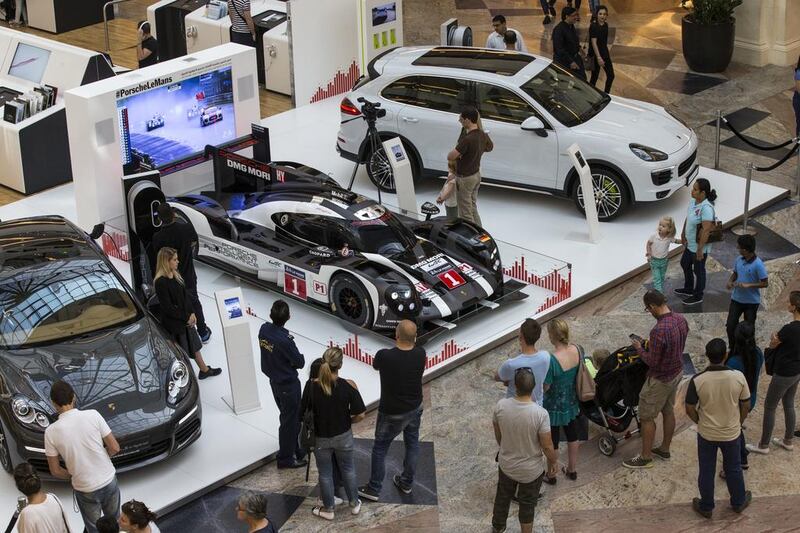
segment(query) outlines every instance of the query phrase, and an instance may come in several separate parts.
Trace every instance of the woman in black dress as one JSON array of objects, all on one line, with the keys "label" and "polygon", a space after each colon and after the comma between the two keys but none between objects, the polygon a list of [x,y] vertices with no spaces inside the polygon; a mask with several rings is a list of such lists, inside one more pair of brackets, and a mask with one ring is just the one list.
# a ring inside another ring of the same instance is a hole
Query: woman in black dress
[{"label": "woman in black dress", "polygon": [[154,281],[155,289],[159,302],[162,325],[166,328],[175,342],[185,350],[189,357],[194,359],[200,370],[198,375],[199,379],[203,379],[221,374],[221,369],[207,366],[200,352],[202,343],[195,327],[196,317],[192,307],[191,299],[185,287],[183,279],[178,270],[179,261],[177,251],[169,247],[163,247],[158,251],[156,272]]},{"label": "woman in black dress", "polygon": [[601,5],[596,9],[596,20],[593,21],[590,27],[590,44],[589,55],[595,57],[595,65],[590,78],[590,82],[594,87],[598,79],[601,67],[605,70],[606,78],[604,92],[610,93],[615,74],[608,47],[608,38],[609,30],[607,22],[608,14],[608,7]]}]

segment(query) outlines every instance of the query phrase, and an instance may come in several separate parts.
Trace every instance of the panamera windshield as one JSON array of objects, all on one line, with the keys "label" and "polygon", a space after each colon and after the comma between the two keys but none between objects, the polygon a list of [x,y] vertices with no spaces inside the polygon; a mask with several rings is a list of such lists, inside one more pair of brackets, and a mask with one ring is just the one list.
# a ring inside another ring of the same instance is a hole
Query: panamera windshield
[{"label": "panamera windshield", "polygon": [[566,126],[571,127],[581,124],[589,120],[602,110],[610,102],[610,97],[583,81],[577,78],[558,66],[551,64],[523,85],[522,89],[557,120]]},{"label": "panamera windshield", "polygon": [[3,272],[0,276],[0,348],[21,348],[61,341],[73,337],[128,323],[139,317],[139,311],[121,282],[104,262],[93,258],[75,258],[77,259],[41,261],[23,268]]}]

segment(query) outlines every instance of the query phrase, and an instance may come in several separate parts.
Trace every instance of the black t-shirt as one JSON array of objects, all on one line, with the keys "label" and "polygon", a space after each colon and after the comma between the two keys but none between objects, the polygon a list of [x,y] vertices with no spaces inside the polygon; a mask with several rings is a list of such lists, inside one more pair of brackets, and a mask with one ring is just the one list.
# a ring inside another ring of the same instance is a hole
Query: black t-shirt
[{"label": "black t-shirt", "polygon": [[[314,424],[317,437],[328,438],[336,436],[346,432],[351,428],[351,417],[365,412],[365,406],[360,393],[343,378],[338,378],[330,396],[325,395],[319,382],[314,381],[307,383],[302,396],[300,413],[304,413],[310,401],[314,414]],[[311,397],[312,393],[313,386],[313,398]]]},{"label": "black t-shirt", "polygon": [[198,236],[192,225],[181,221],[176,220],[171,224],[164,226],[154,234],[152,241],[152,250],[153,258],[156,258],[159,250],[163,247],[170,247],[176,249],[178,253],[179,264],[178,269],[187,286],[191,288],[196,286],[197,280],[193,262],[193,243],[198,242]]},{"label": "black t-shirt", "polygon": [[158,63],[158,45],[157,41],[154,37],[150,36],[142,41],[141,45],[143,50],[148,50],[152,53],[149,56],[139,61],[139,68],[150,66]]},{"label": "black t-shirt", "polygon": [[773,350],[768,349],[764,352],[767,360],[772,359],[772,370],[774,375],[789,377],[800,374],[800,321],[795,320],[783,326],[778,333],[778,337],[781,342],[779,346]]},{"label": "black t-shirt", "polygon": [[422,401],[422,377],[427,359],[425,351],[422,347],[417,346],[410,350],[402,350],[398,348],[384,349],[378,351],[375,356],[373,366],[380,373],[381,391],[379,410],[386,414],[403,414],[418,408]]},{"label": "black t-shirt", "polygon": [[277,531],[272,521],[268,519],[269,521],[266,527],[256,530],[252,533],[277,533]]},{"label": "black t-shirt", "polygon": [[608,24],[599,25],[601,24],[595,22],[590,25],[590,38],[589,55],[594,55],[594,48],[591,44],[591,38],[597,38],[597,47],[602,58],[609,59],[608,40],[609,31]]}]

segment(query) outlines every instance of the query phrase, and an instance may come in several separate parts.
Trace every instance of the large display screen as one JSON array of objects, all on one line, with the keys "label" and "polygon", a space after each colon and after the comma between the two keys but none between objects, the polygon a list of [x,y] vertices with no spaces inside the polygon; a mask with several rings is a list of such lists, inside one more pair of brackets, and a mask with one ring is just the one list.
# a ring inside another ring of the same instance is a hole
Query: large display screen
[{"label": "large display screen", "polygon": [[27,80],[37,84],[41,83],[51,52],[48,50],[19,42],[8,71],[8,75]]},{"label": "large display screen", "polygon": [[372,8],[372,25],[376,26],[387,23],[396,21],[396,2],[389,2]]},{"label": "large display screen", "polygon": [[231,66],[230,66],[117,100],[123,164],[128,168],[139,170],[157,168],[201,151],[209,144],[216,145],[230,141],[236,137]]}]

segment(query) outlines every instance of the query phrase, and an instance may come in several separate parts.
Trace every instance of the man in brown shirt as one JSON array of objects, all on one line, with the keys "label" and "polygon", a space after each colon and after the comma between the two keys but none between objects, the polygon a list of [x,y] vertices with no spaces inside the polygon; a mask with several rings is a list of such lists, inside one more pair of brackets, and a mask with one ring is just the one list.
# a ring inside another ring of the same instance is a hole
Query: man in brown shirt
[{"label": "man in brown shirt", "polygon": [[466,106],[458,118],[463,129],[456,146],[448,155],[448,161],[455,161],[456,165],[458,211],[461,218],[482,226],[481,220],[477,210],[477,193],[481,182],[480,169],[480,163],[482,155],[493,150],[493,144],[490,137],[478,126],[479,116],[477,109],[471,106]]}]

